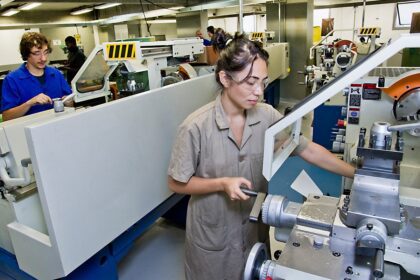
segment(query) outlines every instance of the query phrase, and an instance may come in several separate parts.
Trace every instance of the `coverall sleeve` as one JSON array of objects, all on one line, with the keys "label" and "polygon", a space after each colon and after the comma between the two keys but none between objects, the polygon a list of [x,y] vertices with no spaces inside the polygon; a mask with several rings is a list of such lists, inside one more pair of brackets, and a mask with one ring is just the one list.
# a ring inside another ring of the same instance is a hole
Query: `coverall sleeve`
[{"label": "coverall sleeve", "polygon": [[179,127],[175,142],[173,147],[169,166],[168,171],[168,175],[172,177],[175,180],[183,183],[187,183],[191,177],[195,174],[197,167],[199,163],[200,147],[199,132],[198,127],[194,125],[188,125],[184,123]]},{"label": "coverall sleeve", "polygon": [[59,77],[62,91],[62,96],[71,94],[72,93],[72,89],[71,88],[67,82],[62,74],[60,73]]},{"label": "coverall sleeve", "polygon": [[6,77],[3,82],[2,87],[2,94],[1,111],[4,112],[2,111],[8,110],[17,106],[20,105],[21,98],[18,94],[17,88],[16,88],[14,80],[6,76]]}]

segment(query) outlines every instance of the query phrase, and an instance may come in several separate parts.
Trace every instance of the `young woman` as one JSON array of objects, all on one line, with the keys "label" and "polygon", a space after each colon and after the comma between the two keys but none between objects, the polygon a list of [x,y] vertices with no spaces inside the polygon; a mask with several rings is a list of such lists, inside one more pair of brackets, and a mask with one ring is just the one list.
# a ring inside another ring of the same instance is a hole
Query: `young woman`
[{"label": "young woman", "polygon": [[[221,52],[216,69],[216,81],[221,85],[221,91],[214,102],[208,104],[191,114],[180,126],[173,150],[168,172],[169,177],[168,182],[170,189],[175,192],[192,195],[188,207],[186,234],[186,254],[185,267],[187,279],[242,279],[244,267],[250,250],[255,242],[268,242],[268,226],[249,223],[248,219],[254,201],[240,190],[241,186],[261,192],[267,192],[267,183],[262,174],[262,168],[264,144],[264,133],[269,126],[280,119],[282,115],[271,106],[260,102],[268,80],[268,53],[257,45],[240,35],[236,35]],[[294,152],[306,160],[326,169],[345,176],[352,177],[355,169],[337,158],[322,147],[302,137],[301,143]]]}]

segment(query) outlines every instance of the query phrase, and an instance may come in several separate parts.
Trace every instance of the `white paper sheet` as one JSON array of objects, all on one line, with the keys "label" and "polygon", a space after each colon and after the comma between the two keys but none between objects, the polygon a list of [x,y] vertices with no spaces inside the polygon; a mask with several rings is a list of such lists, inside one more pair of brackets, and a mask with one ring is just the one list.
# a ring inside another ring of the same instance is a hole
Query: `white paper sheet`
[{"label": "white paper sheet", "polygon": [[303,169],[301,172],[294,181],[291,186],[291,188],[306,197],[310,194],[324,195],[323,194],[322,192],[315,183],[310,177]]}]

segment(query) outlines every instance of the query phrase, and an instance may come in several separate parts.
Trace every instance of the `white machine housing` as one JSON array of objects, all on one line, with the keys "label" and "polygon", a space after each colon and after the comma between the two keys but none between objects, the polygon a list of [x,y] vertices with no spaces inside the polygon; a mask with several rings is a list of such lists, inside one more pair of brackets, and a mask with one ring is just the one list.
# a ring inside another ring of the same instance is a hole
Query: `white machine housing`
[{"label": "white machine housing", "polygon": [[[20,269],[39,279],[56,279],[67,275],[125,231],[171,195],[167,185],[167,177],[166,172],[173,140],[178,126],[187,115],[196,109],[214,99],[214,93],[218,91],[213,75],[208,75],[87,109],[57,116],[52,110],[38,114],[2,123],[4,141],[9,147],[9,154],[13,154],[18,166],[19,158],[31,158],[36,182],[36,189],[20,199],[12,199],[19,196],[10,192],[8,200],[1,199],[1,206],[8,211],[1,211],[0,215],[2,230],[0,246],[16,255]],[[179,100],[183,100],[183,106],[175,106]]]}]

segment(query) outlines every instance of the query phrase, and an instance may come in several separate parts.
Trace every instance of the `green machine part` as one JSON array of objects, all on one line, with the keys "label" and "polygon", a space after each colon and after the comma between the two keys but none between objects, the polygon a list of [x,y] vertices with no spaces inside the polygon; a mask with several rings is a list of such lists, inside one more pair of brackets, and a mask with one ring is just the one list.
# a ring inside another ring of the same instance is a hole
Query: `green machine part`
[{"label": "green machine part", "polygon": [[403,50],[402,61],[402,66],[405,67],[420,67],[420,48],[407,48]]},{"label": "green machine part", "polygon": [[[124,66],[119,66],[110,77],[110,81],[116,82],[118,90],[121,94],[126,96],[135,94],[146,91],[150,90],[148,75],[148,71],[136,72],[127,72]],[[137,91],[128,91],[127,85],[130,80],[134,80],[137,87]]]}]

